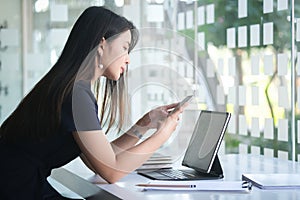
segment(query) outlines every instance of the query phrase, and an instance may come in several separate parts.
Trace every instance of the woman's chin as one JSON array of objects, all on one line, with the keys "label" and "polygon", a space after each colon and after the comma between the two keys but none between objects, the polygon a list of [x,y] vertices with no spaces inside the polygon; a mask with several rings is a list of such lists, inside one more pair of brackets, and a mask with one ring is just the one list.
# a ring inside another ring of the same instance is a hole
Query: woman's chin
[{"label": "woman's chin", "polygon": [[118,81],[119,80],[121,75],[119,74],[109,74],[111,75],[105,74],[104,76],[108,79],[114,81]]},{"label": "woman's chin", "polygon": [[120,75],[115,75],[117,76],[110,77],[109,79],[114,81],[118,81],[120,79]]}]

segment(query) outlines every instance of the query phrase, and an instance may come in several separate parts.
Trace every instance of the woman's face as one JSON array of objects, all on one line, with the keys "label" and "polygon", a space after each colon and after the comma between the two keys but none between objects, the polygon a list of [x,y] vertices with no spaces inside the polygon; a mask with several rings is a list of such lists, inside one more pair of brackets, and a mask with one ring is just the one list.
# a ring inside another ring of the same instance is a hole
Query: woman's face
[{"label": "woman's face", "polygon": [[131,40],[131,33],[129,30],[122,33],[115,38],[111,41],[105,40],[103,41],[102,46],[103,53],[101,59],[101,65],[102,63],[104,67],[103,69],[104,71],[102,75],[106,77],[111,80],[118,80],[123,72],[126,71],[127,65],[130,61],[129,54],[128,56],[129,47]]}]

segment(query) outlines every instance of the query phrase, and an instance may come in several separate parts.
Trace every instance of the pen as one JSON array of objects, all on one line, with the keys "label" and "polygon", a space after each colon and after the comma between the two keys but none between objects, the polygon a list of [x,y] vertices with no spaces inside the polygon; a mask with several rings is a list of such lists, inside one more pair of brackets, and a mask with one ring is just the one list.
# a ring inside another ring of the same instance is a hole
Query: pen
[{"label": "pen", "polygon": [[138,184],[135,186],[144,187],[162,187],[177,188],[196,188],[196,185],[175,185],[159,184]]}]

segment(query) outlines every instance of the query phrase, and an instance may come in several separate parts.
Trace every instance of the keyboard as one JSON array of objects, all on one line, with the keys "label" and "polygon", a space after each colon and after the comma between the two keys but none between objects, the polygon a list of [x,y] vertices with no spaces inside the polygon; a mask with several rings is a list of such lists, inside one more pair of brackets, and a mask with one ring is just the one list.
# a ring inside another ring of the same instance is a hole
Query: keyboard
[{"label": "keyboard", "polygon": [[180,170],[172,169],[162,169],[164,170],[160,170],[156,171],[156,172],[169,177],[173,179],[188,179],[192,177],[194,177],[194,175]]}]

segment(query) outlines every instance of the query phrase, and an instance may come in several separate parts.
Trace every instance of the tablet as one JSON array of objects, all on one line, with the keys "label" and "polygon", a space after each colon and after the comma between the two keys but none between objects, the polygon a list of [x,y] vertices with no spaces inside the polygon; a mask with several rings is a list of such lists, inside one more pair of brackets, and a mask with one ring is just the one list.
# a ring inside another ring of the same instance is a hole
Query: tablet
[{"label": "tablet", "polygon": [[202,110],[196,124],[182,163],[183,166],[189,167],[201,172],[206,173],[210,173],[216,156],[222,141],[230,119],[231,114],[227,112],[222,112]]}]

